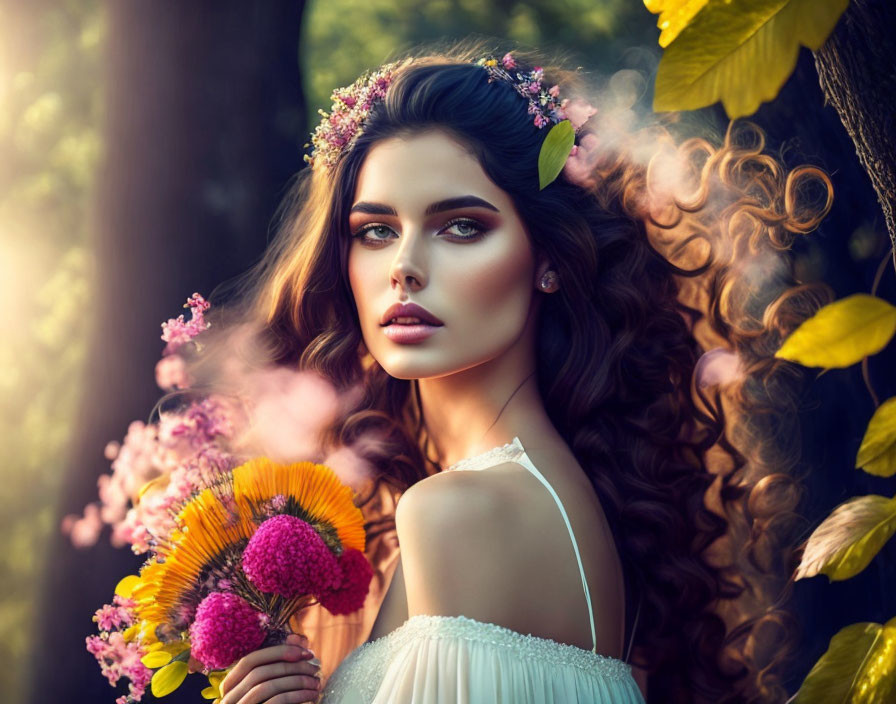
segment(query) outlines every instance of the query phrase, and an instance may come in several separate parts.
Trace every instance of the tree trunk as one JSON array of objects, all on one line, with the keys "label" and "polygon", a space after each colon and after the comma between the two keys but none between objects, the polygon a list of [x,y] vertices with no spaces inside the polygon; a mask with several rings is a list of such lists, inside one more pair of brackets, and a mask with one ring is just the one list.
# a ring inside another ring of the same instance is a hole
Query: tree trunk
[{"label": "tree trunk", "polygon": [[896,48],[892,36],[896,23],[896,4],[889,0],[852,0],[830,38],[815,55],[815,63],[826,100],[836,108],[842,122],[853,141],[860,161],[870,178],[882,209],[894,252],[894,266],[896,266],[896,70]]},{"label": "tree trunk", "polygon": [[[106,158],[98,178],[93,247],[97,268],[91,317],[87,388],[68,457],[58,515],[80,512],[85,504],[96,499],[96,477],[110,469],[102,454],[106,442],[124,437],[129,420],[146,418],[160,394],[154,383],[153,368],[161,353],[160,321],[179,314],[186,298],[196,290],[208,296],[214,286],[246,269],[264,250],[271,218],[288,180],[302,166],[301,151],[307,133],[297,54],[304,2],[287,0],[253,3],[242,0],[154,0],[150,2],[108,2]],[[116,696],[85,649],[85,637],[96,632],[93,611],[110,600],[117,580],[136,569],[142,561],[124,550],[112,550],[105,533],[94,548],[78,552],[59,534],[50,543],[31,674],[31,702],[111,703]],[[202,677],[193,678],[165,702],[198,701]]]}]

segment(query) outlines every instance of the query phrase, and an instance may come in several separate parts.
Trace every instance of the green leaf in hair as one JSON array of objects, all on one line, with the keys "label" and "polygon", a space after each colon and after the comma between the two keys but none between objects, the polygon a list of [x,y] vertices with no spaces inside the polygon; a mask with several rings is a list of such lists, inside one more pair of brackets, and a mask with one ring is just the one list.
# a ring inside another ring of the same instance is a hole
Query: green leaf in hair
[{"label": "green leaf in hair", "polygon": [[575,137],[575,132],[570,120],[564,120],[551,127],[541,147],[538,159],[539,190],[542,190],[556,179],[561,172],[574,145]]}]

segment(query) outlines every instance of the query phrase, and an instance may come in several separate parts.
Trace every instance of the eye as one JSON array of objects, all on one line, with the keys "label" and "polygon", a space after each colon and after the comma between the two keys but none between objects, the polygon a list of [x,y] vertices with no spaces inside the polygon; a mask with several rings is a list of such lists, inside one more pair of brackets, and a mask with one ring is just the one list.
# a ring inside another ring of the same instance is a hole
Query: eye
[{"label": "eye", "polygon": [[363,244],[376,246],[390,239],[395,233],[388,225],[373,223],[363,227],[354,233],[352,237],[359,240]]},{"label": "eye", "polygon": [[453,233],[449,232],[452,238],[459,240],[475,240],[480,238],[485,232],[485,227],[478,222],[474,220],[466,218],[458,218],[448,222],[442,230],[444,232],[454,229]]}]

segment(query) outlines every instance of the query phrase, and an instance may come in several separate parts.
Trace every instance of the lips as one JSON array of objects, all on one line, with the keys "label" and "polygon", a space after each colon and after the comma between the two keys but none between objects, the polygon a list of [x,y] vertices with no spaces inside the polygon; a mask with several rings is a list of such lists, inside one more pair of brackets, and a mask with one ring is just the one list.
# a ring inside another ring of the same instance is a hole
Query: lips
[{"label": "lips", "polygon": [[445,324],[442,321],[421,306],[413,303],[396,303],[389,307],[381,318],[380,323],[381,326],[399,325],[418,325],[441,326]]}]

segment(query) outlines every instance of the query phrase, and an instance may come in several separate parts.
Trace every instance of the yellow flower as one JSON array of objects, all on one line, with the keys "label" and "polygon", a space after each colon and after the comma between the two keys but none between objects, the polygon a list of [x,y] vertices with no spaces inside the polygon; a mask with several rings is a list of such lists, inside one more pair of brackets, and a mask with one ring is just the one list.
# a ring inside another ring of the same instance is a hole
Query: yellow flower
[{"label": "yellow flower", "polygon": [[222,485],[206,489],[188,502],[177,517],[178,530],[173,531],[169,546],[160,546],[159,553],[163,559],[145,565],[132,592],[138,616],[154,624],[179,623],[185,597],[196,591],[201,577],[206,577],[210,569],[226,567],[224,560],[238,554],[264,518],[266,508],[275,498],[284,500],[294,513],[337,538],[342,547],[364,551],[365,537],[362,512],[354,505],[352,489],[343,484],[329,467],[308,462],[280,465],[266,458],[256,458],[232,471],[232,486]]}]

